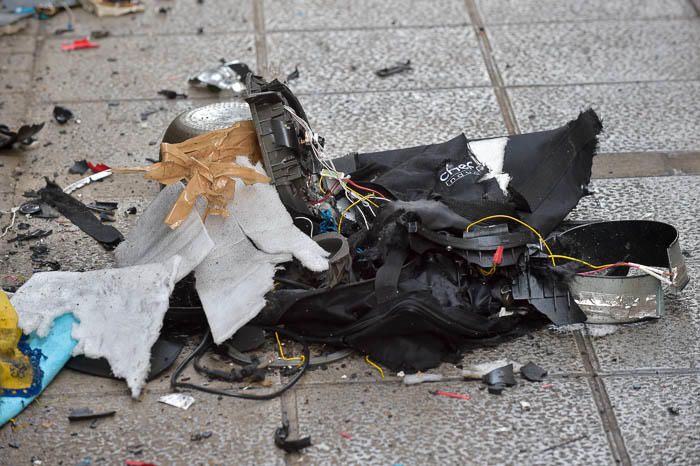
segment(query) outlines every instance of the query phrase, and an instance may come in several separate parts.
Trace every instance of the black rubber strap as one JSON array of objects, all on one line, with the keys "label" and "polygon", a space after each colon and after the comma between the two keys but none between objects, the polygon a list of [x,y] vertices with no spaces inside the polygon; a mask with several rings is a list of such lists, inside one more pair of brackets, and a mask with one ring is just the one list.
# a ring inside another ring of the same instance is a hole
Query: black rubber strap
[{"label": "black rubber strap", "polygon": [[377,271],[375,281],[375,295],[379,303],[385,302],[395,297],[398,293],[398,284],[401,271],[404,263],[408,255],[407,249],[392,249],[388,254],[384,263]]}]

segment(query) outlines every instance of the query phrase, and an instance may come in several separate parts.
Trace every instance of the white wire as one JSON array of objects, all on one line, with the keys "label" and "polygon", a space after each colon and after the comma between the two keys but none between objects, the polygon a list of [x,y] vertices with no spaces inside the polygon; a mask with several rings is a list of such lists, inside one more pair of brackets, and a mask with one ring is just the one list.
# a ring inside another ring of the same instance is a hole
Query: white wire
[{"label": "white wire", "polygon": [[19,209],[19,207],[15,207],[11,208],[12,216],[10,224],[5,228],[3,232],[0,236],[0,238],[3,238],[9,231],[14,225],[17,213]]},{"label": "white wire", "polygon": [[294,217],[294,219],[303,219],[309,222],[310,226],[310,231],[309,236],[311,237],[313,234],[314,226],[312,220],[309,219],[309,218],[301,216],[296,216],[298,217]]},{"label": "white wire", "polygon": [[[368,231],[370,228],[367,219],[363,211],[359,205],[363,203],[361,202],[355,205],[357,212],[358,210],[363,219],[366,227]],[[350,199],[349,194],[350,192],[346,190],[345,195],[351,205],[354,202]]]}]

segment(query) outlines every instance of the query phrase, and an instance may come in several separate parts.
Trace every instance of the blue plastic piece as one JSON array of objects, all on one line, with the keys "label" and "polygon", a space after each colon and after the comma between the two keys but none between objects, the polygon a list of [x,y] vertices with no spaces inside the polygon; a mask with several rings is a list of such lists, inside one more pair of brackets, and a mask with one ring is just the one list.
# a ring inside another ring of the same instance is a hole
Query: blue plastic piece
[{"label": "blue plastic piece", "polygon": [[33,333],[27,337],[26,344],[34,351],[40,351],[42,356],[39,361],[40,369],[43,373],[41,384],[36,394],[28,397],[6,396],[0,397],[0,427],[17,415],[26,407],[47,387],[68,361],[77,342],[71,335],[73,324],[78,322],[72,314],[64,314],[55,320],[49,334],[42,339]]}]

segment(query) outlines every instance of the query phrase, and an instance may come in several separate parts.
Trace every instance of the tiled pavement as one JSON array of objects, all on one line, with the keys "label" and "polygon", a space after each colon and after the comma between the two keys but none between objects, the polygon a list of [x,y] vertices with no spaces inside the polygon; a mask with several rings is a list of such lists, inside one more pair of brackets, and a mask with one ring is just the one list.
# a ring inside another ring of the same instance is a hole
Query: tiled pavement
[{"label": "tiled pavement", "polygon": [[[600,112],[606,128],[594,169],[593,191],[572,214],[572,218],[644,218],[668,221],[678,226],[692,276],[699,275],[700,119],[700,23],[692,0],[356,0],[204,0],[148,1],[146,13],[119,18],[98,18],[76,9],[74,35],[55,36],[54,31],[65,26],[66,14],[33,24],[19,35],[0,37],[0,123],[15,126],[23,122],[47,121],[36,150],[0,155],[0,210],[20,204],[24,190],[41,188],[43,176],[55,177],[63,185],[76,179],[66,172],[73,160],[85,158],[116,166],[141,164],[157,154],[157,144],[168,122],[181,111],[225,97],[187,88],[186,75],[223,57],[242,59],[262,73],[286,75],[298,65],[301,77],[291,84],[333,154],[384,149],[441,141],[461,131],[475,137],[555,127],[590,105]],[[656,322],[623,326],[605,337],[590,329],[566,332],[543,330],[499,346],[466,353],[465,364],[501,358],[537,362],[550,369],[552,388],[522,383],[498,398],[484,393],[477,383],[459,381],[454,365],[438,368],[451,379],[436,386],[403,387],[393,374],[383,380],[358,357],[310,373],[282,399],[265,402],[234,401],[196,393],[197,402],[186,412],[154,402],[168,388],[165,378],[151,383],[141,401],[131,401],[123,384],[63,371],[42,397],[0,433],[0,464],[77,464],[87,458],[94,464],[122,464],[126,458],[169,464],[700,464],[700,315],[696,280],[679,297],[667,297],[667,316]],[[53,257],[69,271],[110,266],[112,257],[70,224],[47,222],[55,233],[45,240]],[[126,233],[136,218],[121,214],[129,206],[145,207],[158,188],[135,177],[114,177],[79,191],[81,198],[119,201],[118,227]],[[275,448],[271,437],[283,411],[289,416],[293,433],[310,434],[315,445],[300,455],[285,455]],[[0,242],[0,272],[31,274],[28,248]],[[100,421],[95,428],[68,424],[66,413],[73,406],[118,409],[116,417]],[[99,48],[65,54],[59,45],[98,29],[111,31]],[[410,58],[416,71],[381,81],[373,70]],[[49,115],[57,102],[72,109],[80,121],[59,127]],[[471,393],[471,401],[433,397],[427,392],[436,388]],[[190,94],[187,100],[165,101],[156,94],[163,87]],[[192,443],[191,433],[212,430],[212,438]],[[167,15],[157,14],[158,6],[172,7]],[[532,410],[522,411],[520,401],[530,402]],[[141,112],[158,110],[143,122]]]}]

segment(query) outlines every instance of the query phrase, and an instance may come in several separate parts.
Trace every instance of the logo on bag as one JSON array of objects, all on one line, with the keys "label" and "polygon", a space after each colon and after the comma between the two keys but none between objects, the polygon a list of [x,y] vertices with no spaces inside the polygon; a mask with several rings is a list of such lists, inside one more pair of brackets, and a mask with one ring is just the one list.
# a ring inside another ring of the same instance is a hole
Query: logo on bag
[{"label": "logo on bag", "polygon": [[479,175],[481,170],[481,166],[473,161],[469,161],[458,165],[452,166],[446,164],[445,170],[439,176],[440,181],[445,183],[446,186],[451,186],[464,177],[472,175]]}]

